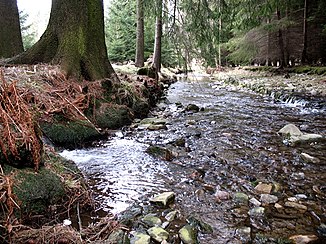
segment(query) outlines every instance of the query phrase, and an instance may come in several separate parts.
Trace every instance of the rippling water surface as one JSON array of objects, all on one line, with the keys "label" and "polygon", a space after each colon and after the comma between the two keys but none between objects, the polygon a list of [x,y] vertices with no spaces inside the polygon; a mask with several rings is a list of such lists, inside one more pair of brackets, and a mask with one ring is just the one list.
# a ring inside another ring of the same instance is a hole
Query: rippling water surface
[{"label": "rippling water surface", "polygon": [[[219,231],[211,239],[207,239],[202,243],[224,243],[232,234],[226,222],[231,221],[225,215],[227,205],[216,204],[212,194],[197,195],[201,186],[188,180],[194,169],[204,172],[204,181],[215,187],[221,187],[229,192],[252,191],[251,181],[277,182],[282,185],[284,196],[293,196],[297,194],[305,194],[315,200],[317,205],[322,203],[316,198],[312,189],[325,189],[326,171],[325,165],[316,165],[304,163],[300,158],[300,153],[304,152],[316,157],[325,163],[325,143],[308,145],[300,147],[289,147],[276,132],[289,123],[294,123],[304,132],[326,135],[325,110],[306,107],[304,102],[296,104],[275,103],[271,97],[259,95],[249,91],[224,86],[218,82],[206,81],[179,81],[171,86],[165,100],[152,112],[151,116],[166,118],[168,130],[152,131],[142,130],[135,128],[125,128],[119,135],[108,140],[102,147],[62,152],[63,157],[74,160],[87,177],[94,191],[96,199],[100,202],[103,209],[120,212],[133,203],[160,191],[171,190],[177,192],[178,200],[188,212],[196,212]],[[168,146],[174,153],[175,158],[170,162],[154,158],[145,152],[149,145]],[[183,111],[188,104],[195,104],[204,109],[197,113]],[[187,150],[172,145],[175,140],[181,138],[185,139]],[[325,210],[322,206],[317,214],[325,215]],[[184,108],[179,108],[178,103],[182,104]]]}]

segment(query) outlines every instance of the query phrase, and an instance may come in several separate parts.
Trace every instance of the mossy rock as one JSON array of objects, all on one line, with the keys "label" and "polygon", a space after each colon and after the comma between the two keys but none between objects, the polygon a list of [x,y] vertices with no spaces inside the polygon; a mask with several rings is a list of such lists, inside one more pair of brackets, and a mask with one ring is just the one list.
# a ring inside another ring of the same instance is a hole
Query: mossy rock
[{"label": "mossy rock", "polygon": [[157,73],[153,67],[143,67],[141,68],[137,71],[137,75],[145,75],[151,78],[156,79],[157,77]]},{"label": "mossy rock", "polygon": [[46,122],[41,122],[40,125],[45,135],[57,146],[61,146],[67,148],[74,148],[82,146],[92,141],[101,137],[101,133],[92,125],[88,121],[56,121],[52,123]]},{"label": "mossy rock", "polygon": [[13,188],[13,192],[17,199],[16,200],[20,207],[20,211],[22,215],[39,214],[44,214],[47,210],[50,205],[54,205],[60,202],[61,203],[65,196],[64,186],[57,174],[48,169],[42,166],[37,173],[32,169],[27,168],[21,169],[17,169],[7,165],[5,168],[5,172],[10,173],[11,171],[14,185]]},{"label": "mossy rock", "polygon": [[100,128],[111,129],[116,129],[122,127],[122,126],[130,124],[132,120],[132,115],[131,111],[127,106],[112,104],[107,103],[103,103],[99,109],[95,112],[95,122]]},{"label": "mossy rock", "polygon": [[139,101],[135,103],[134,103],[132,107],[132,109],[136,118],[144,118],[148,115],[150,108],[150,104],[149,106],[148,102],[144,101]]}]

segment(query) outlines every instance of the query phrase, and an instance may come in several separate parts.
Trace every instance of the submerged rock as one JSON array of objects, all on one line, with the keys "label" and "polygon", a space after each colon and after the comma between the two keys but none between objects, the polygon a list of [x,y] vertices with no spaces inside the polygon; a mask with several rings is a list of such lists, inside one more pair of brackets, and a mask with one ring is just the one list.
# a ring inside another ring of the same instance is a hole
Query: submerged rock
[{"label": "submerged rock", "polygon": [[142,218],[142,222],[143,222],[147,225],[151,227],[157,226],[161,226],[162,222],[160,218],[157,217],[152,214],[149,214],[147,215]]},{"label": "submerged rock", "polygon": [[244,193],[235,193],[233,197],[235,202],[240,203],[242,203],[247,204],[249,199],[248,195],[247,195]]},{"label": "submerged rock", "polygon": [[255,190],[259,193],[266,194],[270,194],[272,190],[272,184],[261,183],[261,181],[255,188]]},{"label": "submerged rock", "polygon": [[164,192],[164,193],[157,195],[150,199],[150,202],[156,204],[165,206],[169,203],[174,201],[175,195],[175,193],[173,192]]},{"label": "submerged rock", "polygon": [[146,234],[138,232],[131,232],[132,236],[133,236],[130,240],[130,244],[149,244],[150,242],[150,236]]},{"label": "submerged rock", "polygon": [[162,228],[160,227],[153,227],[147,230],[147,231],[150,236],[155,240],[159,242],[161,242],[168,239],[169,235],[169,233]]},{"label": "submerged rock", "polygon": [[320,164],[318,163],[320,163],[320,159],[317,158],[310,155],[306,153],[301,153],[300,155],[303,160],[308,163]]},{"label": "submerged rock", "polygon": [[197,105],[193,104],[189,104],[188,106],[187,104],[186,111],[189,111],[198,112],[200,109]]},{"label": "submerged rock", "polygon": [[292,208],[296,210],[301,213],[303,213],[307,211],[307,206],[304,205],[296,202],[292,202],[288,201],[286,202],[285,202],[284,206],[290,208]]},{"label": "submerged rock", "polygon": [[306,244],[316,242],[314,241],[318,240],[318,237],[314,235],[294,235],[296,236],[291,236],[289,239],[295,244]]},{"label": "submerged rock", "polygon": [[256,207],[252,209],[249,211],[249,214],[251,217],[264,216],[265,212],[265,208],[263,207]]},{"label": "submerged rock", "polygon": [[195,228],[193,226],[189,225],[186,225],[180,229],[179,232],[179,236],[183,243],[188,244],[194,244],[198,243],[197,241],[196,232]]},{"label": "submerged rock", "polygon": [[262,194],[260,200],[261,201],[263,205],[273,204],[277,202],[278,201],[278,197],[274,195],[266,194]]}]

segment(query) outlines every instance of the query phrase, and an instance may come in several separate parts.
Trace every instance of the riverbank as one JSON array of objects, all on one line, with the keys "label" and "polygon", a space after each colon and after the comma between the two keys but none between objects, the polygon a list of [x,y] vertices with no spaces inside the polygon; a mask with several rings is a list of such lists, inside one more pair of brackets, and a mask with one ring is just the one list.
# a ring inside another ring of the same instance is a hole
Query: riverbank
[{"label": "riverbank", "polygon": [[[41,227],[49,224],[57,227],[48,229],[55,233],[58,227],[64,236],[66,228],[68,234],[72,232],[71,238],[78,237],[81,241],[80,234],[74,235],[69,224],[64,223],[62,228],[62,221],[71,219],[94,208],[94,203],[81,173],[74,165],[72,161],[68,161],[58,155],[54,148],[74,148],[88,146],[96,140],[107,138],[111,131],[131,123],[133,119],[145,117],[161,96],[166,88],[173,82],[173,77],[165,76],[159,79],[151,78],[146,75],[128,74],[118,73],[120,83],[115,83],[108,79],[91,82],[68,79],[62,74],[58,66],[42,65],[24,65],[22,66],[10,66],[1,68],[1,131],[0,153],[1,167],[1,205],[4,210],[1,214],[1,243],[9,243],[14,235],[15,243],[25,243],[29,241],[40,241],[43,231]],[[91,239],[95,236],[99,226],[88,233]],[[115,225],[102,231],[108,234]],[[41,228],[39,234],[37,234],[37,228]],[[29,231],[24,229],[34,228]]]},{"label": "riverbank", "polygon": [[310,69],[306,68],[306,70],[302,69],[286,70],[280,71],[277,69],[265,69],[257,67],[245,67],[241,68],[237,68],[229,70],[227,69],[223,72],[216,73],[209,77],[213,80],[222,81],[228,85],[232,85],[249,89],[258,93],[271,96],[275,101],[295,104],[296,103],[313,103],[318,108],[326,106],[325,102],[326,96],[326,76],[325,72],[317,73],[319,72],[310,72]]}]

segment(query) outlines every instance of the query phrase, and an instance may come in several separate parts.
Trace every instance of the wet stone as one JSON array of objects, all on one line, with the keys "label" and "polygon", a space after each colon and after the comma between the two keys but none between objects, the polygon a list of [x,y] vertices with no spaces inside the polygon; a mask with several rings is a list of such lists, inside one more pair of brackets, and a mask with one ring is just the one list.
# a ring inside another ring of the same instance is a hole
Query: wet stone
[{"label": "wet stone", "polygon": [[149,244],[150,242],[150,236],[146,234],[138,232],[133,232],[135,231],[131,232],[132,236],[133,236],[130,240],[130,244]]},{"label": "wet stone", "polygon": [[272,204],[277,202],[278,201],[278,197],[274,195],[266,194],[262,194],[260,200],[264,206],[265,205]]},{"label": "wet stone", "polygon": [[193,226],[189,225],[186,225],[179,230],[179,234],[180,238],[181,239],[183,243],[188,244],[196,244],[197,242],[196,232]]},{"label": "wet stone", "polygon": [[238,203],[247,204],[249,199],[248,195],[244,194],[246,193],[242,193],[238,192],[240,193],[235,193],[233,197],[235,202]]},{"label": "wet stone", "polygon": [[255,198],[252,198],[248,201],[255,206],[261,206],[261,202],[259,201]]},{"label": "wet stone", "polygon": [[165,217],[166,220],[170,222],[174,220],[175,219],[178,212],[179,211],[174,210],[174,211],[169,212]]},{"label": "wet stone", "polygon": [[161,226],[162,222],[160,218],[157,217],[152,214],[147,214],[149,215],[144,216],[142,220],[142,222],[143,222],[148,226],[152,227],[157,226]]},{"label": "wet stone", "polygon": [[225,200],[231,199],[230,198],[230,194],[227,192],[226,191],[216,190],[215,195],[214,193],[215,198],[215,201],[218,202]]},{"label": "wet stone", "polygon": [[284,206],[290,208],[292,208],[296,210],[301,213],[303,213],[307,211],[307,206],[306,206],[302,204],[300,204],[296,202],[292,202],[288,201],[289,202],[285,202]]},{"label": "wet stone", "polygon": [[[104,242],[101,243],[104,244],[111,244],[109,243],[124,244],[129,243],[129,240],[127,235],[123,230],[119,229],[114,231],[110,234],[110,235],[108,239]],[[145,241],[144,244],[146,244]]]},{"label": "wet stone", "polygon": [[165,206],[169,203],[173,201],[175,197],[175,193],[173,192],[167,192],[157,195],[150,199],[150,202],[156,204]]},{"label": "wet stone", "polygon": [[237,236],[239,236],[242,243],[246,243],[250,242],[251,238],[251,228],[249,227],[240,227],[242,228],[238,228],[236,231]]},{"label": "wet stone", "polygon": [[316,242],[314,241],[318,240],[318,237],[314,235],[294,235],[296,236],[291,236],[289,239],[295,244],[306,244]]},{"label": "wet stone", "polygon": [[292,136],[290,139],[291,143],[295,144],[308,142],[312,142],[321,140],[323,137],[322,135],[316,134],[303,134],[305,135],[297,136]]},{"label": "wet stone", "polygon": [[300,155],[303,160],[307,163],[319,164],[320,162],[321,161],[317,158],[310,155],[306,153],[301,153]]},{"label": "wet stone", "polygon": [[150,236],[155,240],[159,242],[161,242],[168,239],[169,235],[169,233],[162,228],[160,227],[153,227],[147,230],[147,231]]},{"label": "wet stone", "polygon": [[265,212],[265,208],[263,207],[256,207],[252,209],[249,211],[249,214],[251,217],[264,216]]},{"label": "wet stone", "polygon": [[259,193],[266,194],[270,194],[272,190],[272,184],[260,183],[255,187],[255,190]]},{"label": "wet stone", "polygon": [[285,135],[294,136],[299,136],[303,135],[303,134],[298,127],[293,124],[288,124],[278,131],[278,133]]}]

